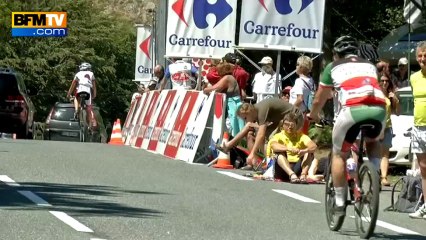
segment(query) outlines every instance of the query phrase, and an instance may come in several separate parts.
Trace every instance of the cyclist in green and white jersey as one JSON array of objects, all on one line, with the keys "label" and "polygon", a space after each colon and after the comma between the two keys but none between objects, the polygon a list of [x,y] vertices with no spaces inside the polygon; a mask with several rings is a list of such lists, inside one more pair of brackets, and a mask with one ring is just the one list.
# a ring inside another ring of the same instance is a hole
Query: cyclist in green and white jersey
[{"label": "cyclist in green and white jersey", "polygon": [[367,60],[357,56],[359,46],[357,40],[350,36],[342,36],[335,41],[333,48],[333,55],[334,61],[328,64],[324,70],[320,82],[319,87],[313,102],[313,107],[309,117],[316,122],[320,120],[319,113],[332,92],[334,88],[338,93],[338,100],[341,106],[340,112],[335,121],[332,136],[333,147],[332,166],[331,172],[336,194],[335,199],[336,203],[335,212],[336,215],[345,215],[345,209],[346,193],[344,190],[347,183],[345,176],[346,161],[351,147],[360,131],[360,126],[364,124],[369,124],[374,125],[374,128],[366,133],[366,143],[367,153],[370,159],[378,170],[380,165],[380,149],[377,140],[382,131],[384,125],[386,114],[385,105],[386,107],[385,97],[380,87],[378,80],[378,74],[375,66]]}]

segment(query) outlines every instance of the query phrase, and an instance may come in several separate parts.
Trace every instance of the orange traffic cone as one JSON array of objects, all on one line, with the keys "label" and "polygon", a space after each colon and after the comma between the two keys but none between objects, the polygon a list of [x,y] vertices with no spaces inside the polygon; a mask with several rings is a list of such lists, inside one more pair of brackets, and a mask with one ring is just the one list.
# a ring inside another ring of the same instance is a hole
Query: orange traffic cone
[{"label": "orange traffic cone", "polygon": [[111,135],[109,144],[116,145],[124,145],[122,138],[122,133],[121,128],[120,119],[116,119],[118,120],[114,123],[113,128]]},{"label": "orange traffic cone", "polygon": [[[215,168],[229,169],[233,169],[233,165],[231,163],[229,153],[225,153],[221,151],[219,151],[219,155],[217,161],[218,162],[214,165],[212,166]],[[222,145],[225,143],[227,143],[229,139],[229,135],[228,132],[224,132],[223,140],[222,141]]]}]

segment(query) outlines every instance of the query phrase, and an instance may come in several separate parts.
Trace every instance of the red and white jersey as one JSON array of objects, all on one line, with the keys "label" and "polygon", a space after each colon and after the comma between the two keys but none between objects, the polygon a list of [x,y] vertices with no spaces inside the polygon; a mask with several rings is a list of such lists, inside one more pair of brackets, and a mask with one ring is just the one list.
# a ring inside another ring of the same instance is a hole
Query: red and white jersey
[{"label": "red and white jersey", "polygon": [[195,81],[195,78],[193,77],[192,70],[192,66],[191,64],[181,60],[179,60],[169,65],[169,69],[170,77],[172,84],[172,89],[192,89],[191,83]]},{"label": "red and white jersey", "polygon": [[93,72],[89,71],[80,71],[75,75],[74,80],[78,82],[77,89],[77,93],[84,92],[91,94],[91,90],[93,86],[93,82],[95,79]]}]

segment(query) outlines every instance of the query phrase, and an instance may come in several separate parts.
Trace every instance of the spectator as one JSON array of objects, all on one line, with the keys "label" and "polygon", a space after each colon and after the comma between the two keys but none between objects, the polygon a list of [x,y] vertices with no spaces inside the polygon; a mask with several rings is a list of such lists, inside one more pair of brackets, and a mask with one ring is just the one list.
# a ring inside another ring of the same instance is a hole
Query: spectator
[{"label": "spectator", "polygon": [[236,115],[236,110],[242,105],[241,101],[239,88],[238,84],[236,80],[233,76],[234,69],[234,65],[226,62],[222,62],[217,67],[217,72],[221,78],[219,82],[212,86],[207,87],[204,89],[204,93],[209,93],[213,91],[217,91],[226,94],[227,108],[227,116],[226,116],[228,124],[227,125],[228,130],[232,136],[236,136],[243,128],[244,124],[243,120]]},{"label": "spectator", "polygon": [[[284,116],[283,123],[283,131],[280,132],[274,135],[270,141],[272,150],[277,155],[277,165],[285,172],[291,183],[300,183],[298,182],[306,183],[309,168],[313,159],[313,154],[317,147],[317,145],[306,135],[301,132],[297,127],[297,118],[295,114],[291,113]],[[276,168],[276,173],[278,173],[280,169]]]},{"label": "spectator", "polygon": [[282,99],[287,102],[289,102],[290,94],[290,92],[292,88],[291,86],[288,86],[284,88],[282,92]]},{"label": "spectator", "polygon": [[170,79],[172,83],[172,89],[194,89],[196,85],[196,80],[198,75],[198,71],[196,67],[192,64],[190,59],[186,59],[184,60],[177,60],[170,64],[166,70],[165,74],[167,79]]},{"label": "spectator", "polygon": [[165,71],[163,66],[161,65],[156,65],[154,68],[154,77],[150,82],[148,86],[148,90],[153,90],[157,89],[161,91],[162,90],[165,88],[166,80],[164,79],[165,77]]},{"label": "spectator", "polygon": [[239,63],[237,55],[236,55],[232,53],[228,53],[221,59],[225,62],[235,65],[234,71],[233,74],[234,78],[237,80],[239,87],[240,91],[240,95],[243,101],[247,96],[246,91],[247,83],[249,78],[249,74],[245,71],[245,69],[240,66]]},{"label": "spectator", "polygon": [[394,78],[394,86],[398,89],[400,88],[409,86],[408,71],[408,62],[407,58],[403,57],[404,58],[400,58],[398,62],[398,67],[394,72],[393,74]]},{"label": "spectator", "polygon": [[[253,83],[253,92],[256,98],[256,103],[258,103],[265,99],[273,98],[275,94],[275,90],[277,82],[276,77],[276,73],[272,67],[273,61],[271,57],[267,56],[262,58],[262,60],[258,63],[261,65],[262,71],[258,73],[254,76]],[[279,81],[278,86],[278,92],[281,92],[281,85]],[[281,77],[278,73],[278,78],[280,82]]]},{"label": "spectator", "polygon": [[381,139],[382,152],[381,169],[381,184],[384,186],[391,186],[387,178],[388,169],[389,165],[389,150],[392,146],[392,141],[393,135],[392,128],[391,115],[392,113],[399,114],[399,101],[397,97],[394,93],[394,89],[393,84],[389,75],[384,72],[382,73],[379,80],[381,88],[386,98],[386,124],[383,139]]},{"label": "spectator", "polygon": [[138,84],[137,87],[137,92],[135,92],[132,96],[132,100],[130,101],[134,102],[133,101],[136,97],[140,96],[146,91],[144,85],[142,84]]},{"label": "spectator", "polygon": [[[310,91],[314,91],[315,87],[315,84],[310,74],[313,64],[311,58],[307,56],[300,56],[297,60],[296,69],[296,73],[300,76],[296,79],[295,83],[290,92],[290,98],[289,102],[297,107],[306,114],[308,112],[308,108],[307,104],[309,100]],[[306,135],[308,132],[309,124],[309,120],[305,119],[305,122],[302,130]]]},{"label": "spectator", "polygon": [[426,219],[426,149],[426,76],[426,41],[422,41],[418,43],[416,51],[417,61],[421,69],[415,73],[411,75],[411,84],[414,101],[414,125],[411,132],[412,144],[412,152],[416,154],[418,163],[419,164],[422,181],[423,200],[424,204],[414,213],[408,215],[412,218],[421,218]]},{"label": "spectator", "polygon": [[218,80],[222,79],[217,70],[217,66],[220,62],[220,60],[214,59],[212,59],[211,62],[209,70],[206,76],[207,80],[209,84],[214,85],[220,81]]},{"label": "spectator", "polygon": [[246,166],[242,169],[247,170],[252,170],[256,163],[255,160],[255,156],[259,150],[264,152],[265,144],[273,135],[276,132],[280,122],[287,114],[292,113],[296,114],[297,124],[296,128],[299,130],[303,122],[303,115],[299,110],[291,104],[281,99],[273,98],[267,99],[253,105],[248,103],[244,103],[237,109],[237,115],[245,121],[245,126],[232,140],[218,147],[227,152],[231,148],[235,146],[245,137],[247,137],[247,145],[251,152],[247,158]]}]

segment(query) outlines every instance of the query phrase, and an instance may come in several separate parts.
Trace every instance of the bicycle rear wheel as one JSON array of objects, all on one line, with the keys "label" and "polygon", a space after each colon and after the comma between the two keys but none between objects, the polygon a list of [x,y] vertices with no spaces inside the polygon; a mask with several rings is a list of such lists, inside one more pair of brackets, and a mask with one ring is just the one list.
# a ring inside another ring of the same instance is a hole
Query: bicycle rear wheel
[{"label": "bicycle rear wheel", "polygon": [[[331,231],[338,231],[342,227],[345,217],[346,216],[335,216],[334,212],[335,202],[335,192],[332,178],[331,173],[331,159],[330,159],[327,170],[326,178],[325,183],[326,183],[325,206],[326,217],[328,226]],[[344,190],[347,191],[347,188]]]},{"label": "bicycle rear wheel", "polygon": [[81,108],[80,111],[79,115],[80,133],[80,142],[86,142],[87,138],[88,126],[86,120],[87,113],[85,109],[86,108]]},{"label": "bicycle rear wheel", "polygon": [[370,238],[374,232],[378,216],[379,206],[380,184],[380,180],[379,175],[374,165],[370,162],[364,162],[361,166],[359,170],[359,186],[362,192],[361,200],[355,203],[355,221],[358,232],[361,238],[366,239]]}]

